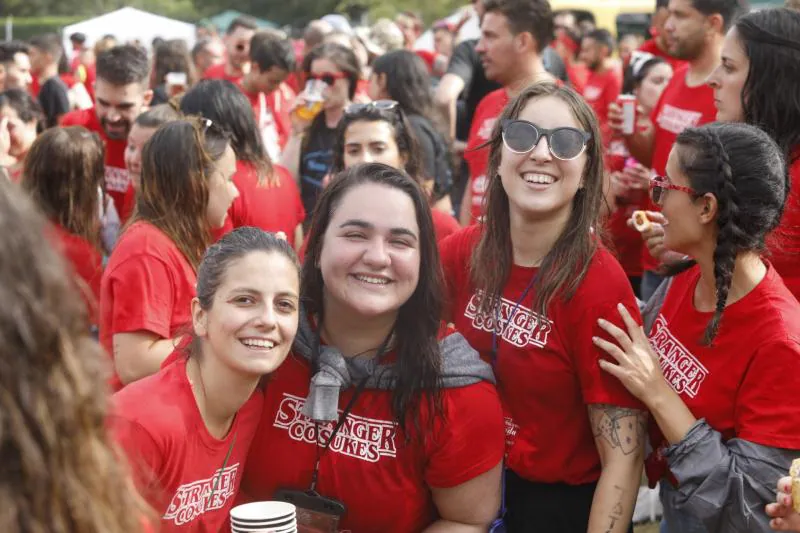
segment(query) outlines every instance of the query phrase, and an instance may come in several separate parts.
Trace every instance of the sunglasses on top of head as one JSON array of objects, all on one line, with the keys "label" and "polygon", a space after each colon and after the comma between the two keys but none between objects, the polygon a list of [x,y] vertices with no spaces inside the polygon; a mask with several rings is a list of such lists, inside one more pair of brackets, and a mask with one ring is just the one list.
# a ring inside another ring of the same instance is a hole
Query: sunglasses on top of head
[{"label": "sunglasses on top of head", "polygon": [[345,79],[349,76],[345,73],[341,72],[336,73],[330,73],[316,74],[312,73],[308,75],[308,79],[313,80],[318,80],[322,81],[329,86],[333,86],[336,80]]},{"label": "sunglasses on top of head", "polygon": [[567,161],[575,159],[583,153],[592,137],[590,133],[571,127],[563,127],[551,129],[545,129],[525,120],[512,120],[508,119],[502,121],[502,140],[508,150],[517,154],[527,154],[535,148],[543,137],[547,140],[550,153],[557,159]]},{"label": "sunglasses on top of head", "polygon": [[345,114],[351,115],[367,109],[374,109],[380,111],[392,111],[398,108],[398,102],[391,100],[379,100],[366,103],[352,103],[345,108]]}]

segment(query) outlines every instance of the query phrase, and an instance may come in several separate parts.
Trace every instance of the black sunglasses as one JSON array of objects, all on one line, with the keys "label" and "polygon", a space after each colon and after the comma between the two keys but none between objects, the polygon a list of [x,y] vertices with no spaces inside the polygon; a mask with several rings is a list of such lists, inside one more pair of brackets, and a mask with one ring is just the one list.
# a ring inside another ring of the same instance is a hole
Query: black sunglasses
[{"label": "black sunglasses", "polygon": [[543,136],[547,139],[550,153],[558,159],[568,161],[579,157],[585,150],[589,141],[593,137],[590,133],[571,127],[563,127],[552,129],[543,129],[529,121],[508,119],[501,122],[503,143],[509,151],[518,154],[527,154],[537,146]]},{"label": "black sunglasses", "polygon": [[353,103],[347,106],[345,110],[345,114],[350,115],[358,113],[365,110],[372,109],[380,111],[391,111],[397,109],[399,105],[398,102],[391,100],[378,100],[366,103]]}]

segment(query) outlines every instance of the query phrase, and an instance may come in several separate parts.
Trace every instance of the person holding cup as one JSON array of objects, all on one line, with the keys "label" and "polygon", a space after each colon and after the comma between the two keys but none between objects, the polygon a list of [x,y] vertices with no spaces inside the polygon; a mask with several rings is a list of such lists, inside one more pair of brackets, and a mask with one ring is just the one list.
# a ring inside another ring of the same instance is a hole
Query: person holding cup
[{"label": "person holding cup", "polygon": [[281,365],[289,352],[298,327],[299,299],[299,267],[295,253],[285,240],[256,228],[244,227],[235,229],[209,248],[198,269],[197,296],[191,301],[192,341],[184,348],[186,357],[177,359],[156,374],[127,387],[115,395],[111,423],[116,436],[131,463],[140,490],[160,516],[160,532],[220,532],[236,499],[246,457],[262,412],[263,395],[257,390],[263,376],[272,373]]},{"label": "person holding cup", "polygon": [[306,89],[298,95],[292,109],[292,133],[282,153],[281,164],[288,169],[300,186],[305,212],[312,213],[318,196],[323,187],[323,180],[329,171],[333,154],[332,150],[336,135],[336,128],[346,108],[354,98],[360,74],[360,66],[353,51],[338,44],[329,43],[316,46],[304,58],[303,69],[307,82]]}]

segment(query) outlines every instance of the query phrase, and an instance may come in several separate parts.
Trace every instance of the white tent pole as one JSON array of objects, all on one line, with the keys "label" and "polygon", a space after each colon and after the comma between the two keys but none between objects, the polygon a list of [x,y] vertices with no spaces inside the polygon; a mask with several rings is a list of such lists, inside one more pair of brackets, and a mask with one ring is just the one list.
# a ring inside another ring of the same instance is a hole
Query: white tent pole
[{"label": "white tent pole", "polygon": [[10,41],[13,40],[13,16],[9,15],[6,19],[6,24],[5,31],[6,41]]}]

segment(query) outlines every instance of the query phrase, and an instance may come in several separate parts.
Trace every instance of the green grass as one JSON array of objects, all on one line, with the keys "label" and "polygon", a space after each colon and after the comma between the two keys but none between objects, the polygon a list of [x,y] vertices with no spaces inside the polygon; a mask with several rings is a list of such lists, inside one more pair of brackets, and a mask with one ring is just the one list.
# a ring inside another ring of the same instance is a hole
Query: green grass
[{"label": "green grass", "polygon": [[639,525],[634,527],[634,533],[658,533],[659,529],[658,523],[650,523]]}]

